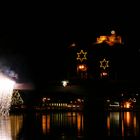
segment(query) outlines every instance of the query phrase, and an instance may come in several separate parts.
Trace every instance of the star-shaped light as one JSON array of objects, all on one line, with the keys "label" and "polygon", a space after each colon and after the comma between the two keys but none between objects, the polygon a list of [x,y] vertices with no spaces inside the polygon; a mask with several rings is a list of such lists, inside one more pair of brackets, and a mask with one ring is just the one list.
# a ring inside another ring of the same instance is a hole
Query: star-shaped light
[{"label": "star-shaped light", "polygon": [[86,58],[87,52],[85,52],[82,50],[78,53],[77,54],[77,60],[80,60],[82,63],[83,60],[87,60],[87,56]]},{"label": "star-shaped light", "polygon": [[104,70],[108,67],[109,67],[108,63],[110,62],[105,59],[104,58],[101,62],[100,60],[100,68],[103,68]]}]

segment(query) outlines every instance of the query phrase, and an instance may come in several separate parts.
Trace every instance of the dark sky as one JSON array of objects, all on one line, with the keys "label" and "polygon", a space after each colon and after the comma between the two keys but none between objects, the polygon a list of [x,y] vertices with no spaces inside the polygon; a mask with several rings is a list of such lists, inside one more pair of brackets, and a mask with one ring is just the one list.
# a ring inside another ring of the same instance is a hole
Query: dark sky
[{"label": "dark sky", "polygon": [[32,81],[36,83],[40,83],[46,80],[53,79],[60,79],[65,77],[66,69],[66,60],[65,62],[66,54],[66,48],[74,41],[80,44],[89,45],[95,40],[97,36],[104,34],[109,34],[110,30],[115,29],[117,33],[124,37],[126,45],[134,51],[133,56],[138,53],[139,45],[138,41],[139,37],[135,35],[140,31],[137,11],[129,12],[129,7],[119,6],[119,4],[114,7],[102,5],[102,8],[97,3],[93,5],[88,7],[81,6],[77,7],[76,5],[72,7],[68,5],[63,6],[59,7],[55,6],[53,8],[49,9],[36,8],[25,12],[23,11],[15,17],[12,16],[12,14],[7,17],[8,21],[5,26],[6,31],[0,30],[0,50],[2,65],[7,67],[11,70],[15,71],[15,73],[18,73],[19,81]]}]

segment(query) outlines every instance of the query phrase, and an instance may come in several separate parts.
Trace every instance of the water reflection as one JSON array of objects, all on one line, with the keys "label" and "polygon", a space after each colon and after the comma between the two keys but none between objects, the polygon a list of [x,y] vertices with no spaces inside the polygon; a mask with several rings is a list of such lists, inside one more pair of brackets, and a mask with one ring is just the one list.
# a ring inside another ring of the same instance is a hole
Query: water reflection
[{"label": "water reflection", "polygon": [[21,115],[10,115],[12,116],[2,117],[0,119],[0,140],[16,140],[20,131],[22,127],[23,120],[23,116]]},{"label": "water reflection", "polygon": [[[139,119],[140,121],[140,114],[139,112],[135,112],[130,112],[98,112],[90,112],[87,117],[87,115],[82,112],[43,112],[45,113],[40,112],[36,113],[34,112],[25,114],[17,115],[11,115],[8,117],[4,118],[0,118],[0,140],[18,140],[24,139],[28,140],[32,139],[36,140],[40,139],[52,139],[50,138],[57,139],[82,139],[90,136],[94,138],[97,137],[95,136],[100,137],[105,131],[105,136],[136,136],[140,135],[140,130],[139,128],[140,124]],[[106,124],[106,129],[104,129],[104,124]],[[104,118],[103,114],[105,113],[106,115]],[[100,114],[103,113],[102,115]]]},{"label": "water reflection", "polygon": [[51,113],[43,114],[42,117],[41,122],[42,120],[42,131],[44,135],[48,135],[55,134],[55,136],[61,137],[63,138],[69,136],[75,136],[79,137],[83,136],[84,127],[83,120],[83,113],[79,112],[62,112],[60,113]]},{"label": "water reflection", "polygon": [[37,113],[33,112],[35,113],[30,113],[18,115],[11,115],[8,117],[4,118],[0,118],[0,140],[13,140],[24,139],[28,140],[32,139],[36,140],[41,139],[51,138],[67,139],[79,138],[83,137],[84,125],[84,120],[83,113],[81,112],[59,112],[41,113]]},{"label": "water reflection", "polygon": [[107,115],[106,126],[107,124],[107,135],[110,136],[138,136],[139,134],[139,129],[138,112],[133,112],[134,111],[130,112],[109,112]]},{"label": "water reflection", "polygon": [[45,135],[50,133],[50,115],[48,114],[46,115],[42,115],[42,129],[44,135],[45,133]]}]

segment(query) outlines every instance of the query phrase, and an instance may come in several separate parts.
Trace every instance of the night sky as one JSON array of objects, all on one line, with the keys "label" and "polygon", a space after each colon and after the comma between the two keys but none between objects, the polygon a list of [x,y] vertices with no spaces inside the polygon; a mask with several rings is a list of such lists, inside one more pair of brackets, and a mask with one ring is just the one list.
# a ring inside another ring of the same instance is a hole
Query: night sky
[{"label": "night sky", "polygon": [[102,5],[101,8],[97,3],[89,7],[79,6],[80,7],[74,6],[72,7],[67,5],[59,7],[56,6],[50,9],[36,9],[30,10],[26,13],[22,12],[17,16],[13,18],[12,14],[8,16],[7,20],[13,22],[7,22],[5,29],[0,31],[0,63],[1,69],[6,70],[12,71],[18,75],[18,82],[32,82],[38,85],[47,81],[57,79],[64,79],[66,75],[66,69],[67,64],[66,59],[66,51],[68,47],[71,43],[75,42],[82,46],[91,45],[99,35],[109,34],[111,30],[116,30],[116,32],[124,38],[126,47],[127,47],[130,53],[130,57],[134,61],[136,67],[130,69],[134,72],[137,68],[138,69],[140,53],[139,42],[139,37],[135,35],[138,34],[140,29],[138,19],[137,17],[138,13],[134,10],[130,15],[129,7],[116,5],[116,7],[106,7]]}]

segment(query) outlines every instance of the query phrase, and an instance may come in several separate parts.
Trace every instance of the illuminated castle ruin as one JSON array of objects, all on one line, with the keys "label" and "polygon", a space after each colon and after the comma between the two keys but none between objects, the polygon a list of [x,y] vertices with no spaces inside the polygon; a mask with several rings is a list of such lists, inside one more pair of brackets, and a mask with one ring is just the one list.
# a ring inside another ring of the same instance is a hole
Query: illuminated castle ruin
[{"label": "illuminated castle ruin", "polygon": [[110,46],[113,46],[115,44],[122,44],[122,40],[121,36],[117,36],[115,31],[113,29],[111,32],[111,35],[107,36],[108,35],[103,35],[99,37],[97,37],[96,44],[100,44],[105,42],[106,43]]}]

